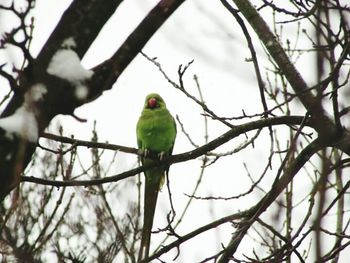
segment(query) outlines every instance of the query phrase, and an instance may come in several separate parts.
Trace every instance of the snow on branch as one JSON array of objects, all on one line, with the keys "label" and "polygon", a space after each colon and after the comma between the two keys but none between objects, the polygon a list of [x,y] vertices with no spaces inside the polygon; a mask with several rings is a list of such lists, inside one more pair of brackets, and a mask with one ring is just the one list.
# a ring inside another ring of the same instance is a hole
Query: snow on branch
[{"label": "snow on branch", "polygon": [[45,86],[41,84],[37,84],[33,86],[25,93],[23,105],[16,110],[15,113],[7,117],[0,119],[0,126],[5,132],[5,137],[13,141],[14,137],[18,137],[34,143],[37,142],[39,134],[39,129],[37,120],[36,115],[37,108],[36,103],[42,100],[44,95],[48,92]]},{"label": "snow on branch", "polygon": [[88,88],[84,84],[84,82],[91,78],[93,74],[93,71],[85,69],[81,64],[80,59],[78,55],[73,49],[76,45],[74,40],[72,37],[65,40],[62,44],[62,48],[57,51],[52,58],[47,69],[48,74],[56,76],[69,82],[75,87],[75,95],[77,99],[82,100],[86,98],[88,94]]}]

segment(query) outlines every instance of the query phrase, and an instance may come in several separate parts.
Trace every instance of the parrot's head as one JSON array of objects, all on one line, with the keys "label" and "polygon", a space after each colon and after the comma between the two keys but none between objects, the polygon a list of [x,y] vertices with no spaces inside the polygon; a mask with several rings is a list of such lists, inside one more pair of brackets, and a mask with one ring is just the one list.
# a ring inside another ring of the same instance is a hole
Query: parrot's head
[{"label": "parrot's head", "polygon": [[146,96],[144,108],[149,109],[165,108],[166,108],[165,102],[164,101],[160,95],[155,93],[153,93]]}]

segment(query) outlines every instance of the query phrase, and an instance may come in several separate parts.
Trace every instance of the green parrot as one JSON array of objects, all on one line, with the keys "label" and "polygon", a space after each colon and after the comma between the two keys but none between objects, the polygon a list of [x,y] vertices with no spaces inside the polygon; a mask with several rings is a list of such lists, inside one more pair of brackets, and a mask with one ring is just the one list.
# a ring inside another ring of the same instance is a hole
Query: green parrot
[{"label": "green parrot", "polygon": [[[174,119],[167,109],[164,101],[160,95],[153,93],[146,96],[146,97],[142,112],[137,124],[136,131],[138,148],[144,153],[141,159],[143,166],[158,161],[147,158],[147,154],[154,153],[158,155],[160,159],[172,153],[176,135],[176,124]],[[164,181],[165,173],[168,173],[169,166],[157,166],[144,172],[145,176],[144,207],[144,218],[139,256],[139,260],[144,258],[148,258],[149,254],[151,233],[156,205],[158,193]]]}]

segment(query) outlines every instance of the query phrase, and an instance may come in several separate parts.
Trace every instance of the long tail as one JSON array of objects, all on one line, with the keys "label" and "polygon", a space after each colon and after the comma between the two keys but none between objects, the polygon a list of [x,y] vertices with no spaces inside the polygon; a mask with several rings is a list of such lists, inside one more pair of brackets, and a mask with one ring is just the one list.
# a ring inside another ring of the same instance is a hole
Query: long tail
[{"label": "long tail", "polygon": [[144,219],[142,232],[141,243],[138,257],[138,261],[149,257],[150,244],[151,238],[151,234],[156,206],[159,188],[160,188],[160,183],[164,174],[164,170],[161,172],[159,168],[155,168],[148,171],[145,177],[145,184],[144,207]]}]

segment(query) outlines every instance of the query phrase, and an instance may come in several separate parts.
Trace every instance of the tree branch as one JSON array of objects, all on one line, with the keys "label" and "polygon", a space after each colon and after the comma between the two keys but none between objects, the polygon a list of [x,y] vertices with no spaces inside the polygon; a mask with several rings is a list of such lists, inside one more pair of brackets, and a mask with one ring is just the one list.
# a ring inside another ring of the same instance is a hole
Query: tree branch
[{"label": "tree branch", "polygon": [[[25,181],[35,183],[60,187],[63,186],[88,186],[120,181],[121,180],[130,177],[153,167],[165,164],[170,164],[182,162],[192,159],[194,159],[211,151],[238,136],[247,132],[258,129],[275,125],[298,125],[305,121],[305,125],[312,127],[312,123],[304,120],[304,116],[284,116],[280,117],[277,117],[259,120],[236,126],[220,136],[206,144],[191,151],[166,157],[159,162],[148,165],[141,166],[131,170],[112,176],[99,179],[89,180],[76,180],[68,181],[48,180],[35,177],[30,177],[22,176],[20,181]],[[74,143],[74,141],[67,140],[68,143]],[[133,152],[137,149],[129,151]]]},{"label": "tree branch", "polygon": [[81,140],[73,138],[66,137],[48,133],[44,133],[40,136],[43,138],[49,139],[50,140],[54,140],[59,142],[71,144],[75,146],[84,146],[90,148],[97,148],[111,150],[117,151],[121,151],[127,153],[137,154],[141,154],[138,149],[124,146],[107,143],[96,142],[90,141]]},{"label": "tree branch", "polygon": [[88,100],[93,100],[104,91],[111,88],[113,83],[117,80],[120,75],[129,64],[139,53],[153,35],[163,24],[170,16],[185,0],[161,0],[142,21],[134,31],[129,36],[122,45],[111,58],[105,61],[92,69],[96,73],[88,84],[89,86],[90,92]]},{"label": "tree branch", "polygon": [[259,217],[276,199],[279,195],[293,179],[298,172],[310,159],[313,155],[321,149],[325,147],[325,145],[320,144],[320,140],[316,139],[301,151],[301,153],[290,164],[285,170],[283,174],[280,179],[275,182],[268,193],[264,197],[264,198],[253,207],[247,211],[248,217],[242,222],[236,231],[233,235],[229,244],[224,250],[224,252],[218,262],[220,263],[224,263],[228,262],[235,252],[239,245],[243,237],[251,226]]},{"label": "tree branch", "polygon": [[[232,0],[250,24],[269,53],[281,70],[289,82],[291,86],[298,95],[299,99],[306,109],[310,114],[312,119],[315,119],[315,127],[321,140],[329,141],[339,139],[339,133],[334,124],[326,114],[321,104],[321,101],[316,98],[311,92],[305,81],[295,67],[291,62],[277,38],[271,31],[268,25],[253,6],[249,0]],[[350,154],[350,134],[346,133],[346,137],[347,145],[342,146],[343,150]]]}]

